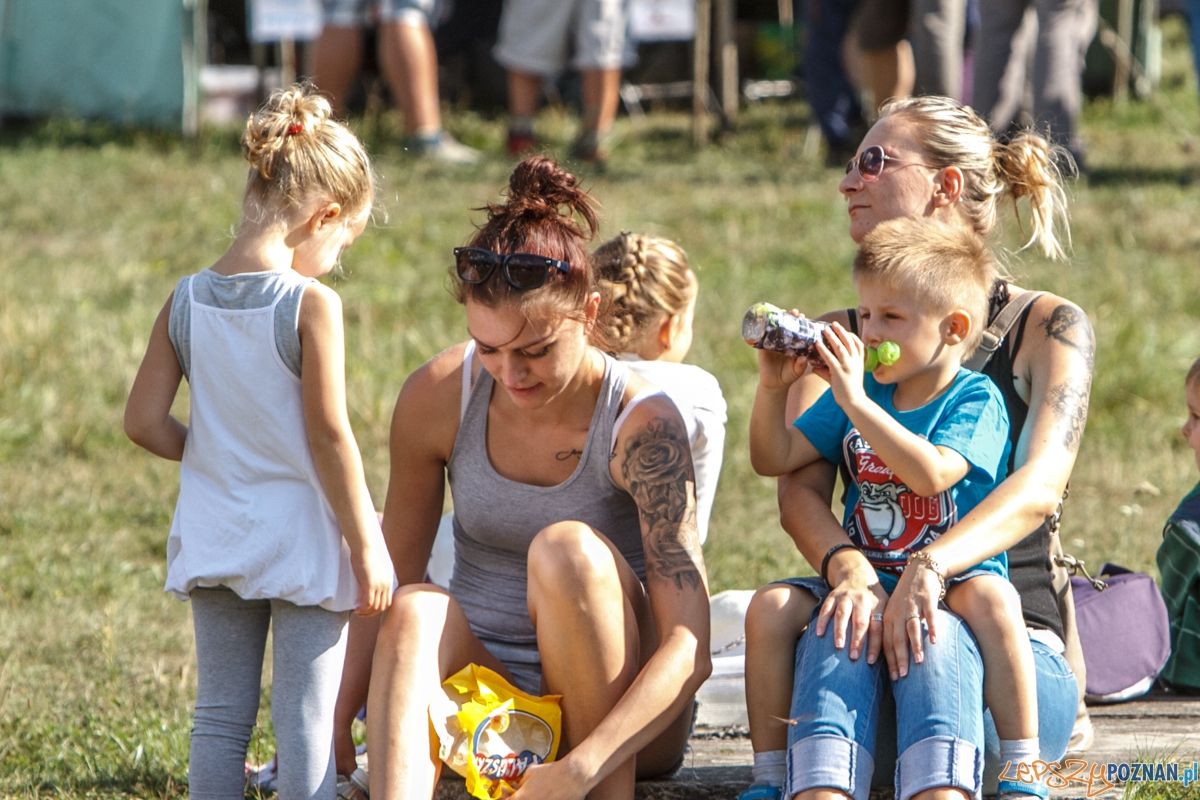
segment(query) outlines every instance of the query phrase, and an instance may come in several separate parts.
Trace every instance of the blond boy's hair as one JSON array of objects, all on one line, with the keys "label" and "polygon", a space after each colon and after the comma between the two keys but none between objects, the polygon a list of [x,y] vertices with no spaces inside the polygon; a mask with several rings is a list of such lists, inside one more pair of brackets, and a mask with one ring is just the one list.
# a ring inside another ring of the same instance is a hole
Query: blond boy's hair
[{"label": "blond boy's hair", "polygon": [[864,280],[880,282],[914,297],[928,313],[945,314],[958,310],[965,311],[972,321],[963,352],[964,361],[975,350],[987,325],[990,293],[1000,273],[995,257],[987,243],[979,234],[963,225],[950,225],[925,217],[904,217],[883,222],[864,237],[854,261],[853,276],[856,282]]}]

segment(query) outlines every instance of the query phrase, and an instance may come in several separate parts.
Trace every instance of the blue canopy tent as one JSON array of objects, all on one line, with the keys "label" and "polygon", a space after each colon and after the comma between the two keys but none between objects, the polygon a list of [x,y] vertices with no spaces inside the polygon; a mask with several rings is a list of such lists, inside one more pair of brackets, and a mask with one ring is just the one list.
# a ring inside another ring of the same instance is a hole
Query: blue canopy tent
[{"label": "blue canopy tent", "polygon": [[119,123],[194,130],[194,89],[185,92],[185,86],[194,87],[194,52],[203,52],[192,39],[193,17],[203,18],[203,0],[77,0],[0,0],[0,114],[11,116],[63,115],[110,120]]}]

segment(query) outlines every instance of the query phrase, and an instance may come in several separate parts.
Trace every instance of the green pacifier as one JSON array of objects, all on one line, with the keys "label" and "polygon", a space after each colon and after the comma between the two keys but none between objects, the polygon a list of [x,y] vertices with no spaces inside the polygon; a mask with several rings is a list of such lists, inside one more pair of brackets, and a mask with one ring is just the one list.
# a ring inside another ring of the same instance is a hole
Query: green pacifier
[{"label": "green pacifier", "polygon": [[881,343],[879,348],[867,347],[864,368],[866,372],[872,372],[878,365],[890,366],[897,362],[900,356],[900,347],[896,342],[886,341]]}]

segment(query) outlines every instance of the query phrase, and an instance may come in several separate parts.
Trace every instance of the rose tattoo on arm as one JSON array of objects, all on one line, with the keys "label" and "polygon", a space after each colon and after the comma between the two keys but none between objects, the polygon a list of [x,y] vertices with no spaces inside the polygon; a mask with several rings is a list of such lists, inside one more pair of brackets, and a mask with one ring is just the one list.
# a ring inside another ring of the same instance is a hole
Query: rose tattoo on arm
[{"label": "rose tattoo on arm", "polygon": [[670,580],[679,588],[702,589],[703,582],[700,570],[702,559],[696,524],[693,469],[690,460],[690,449],[686,432],[676,420],[655,418],[633,436],[626,446],[622,474],[642,517],[644,546],[648,573]]},{"label": "rose tattoo on arm", "polygon": [[1074,383],[1066,381],[1051,388],[1048,393],[1050,405],[1058,420],[1058,427],[1062,437],[1062,444],[1069,452],[1074,453],[1078,451],[1086,423],[1089,401],[1089,384],[1085,382]]}]

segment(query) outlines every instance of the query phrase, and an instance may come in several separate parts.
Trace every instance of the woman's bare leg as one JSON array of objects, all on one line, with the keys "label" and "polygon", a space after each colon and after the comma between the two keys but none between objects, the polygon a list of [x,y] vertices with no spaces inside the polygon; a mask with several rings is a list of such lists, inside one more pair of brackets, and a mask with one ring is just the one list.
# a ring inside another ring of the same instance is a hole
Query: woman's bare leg
[{"label": "woman's bare leg", "polygon": [[746,697],[752,748],[757,753],[787,749],[788,727],[785,721],[790,714],[795,664],[795,646],[817,604],[816,598],[808,590],[786,584],[771,584],[757,590],[748,608],[745,622],[746,644],[745,675]]},{"label": "woman's bare leg", "polygon": [[370,793],[375,800],[432,798],[440,768],[436,748],[430,740],[428,714],[429,697],[440,691],[441,681],[471,663],[487,666],[512,681],[511,673],[475,637],[460,606],[444,591],[427,584],[413,584],[398,590],[380,625],[372,669],[367,722],[370,765]]},{"label": "woman's bare leg", "polygon": [[364,617],[351,614],[347,638],[347,646],[341,682],[334,713],[334,754],[337,773],[344,776],[350,776],[357,767],[355,747],[352,736],[352,726],[355,718],[367,700],[375,642],[380,624],[380,616]]},{"label": "woman's bare leg", "polygon": [[[528,559],[528,609],[537,632],[545,687],[550,693],[563,694],[563,754],[590,734],[615,706],[638,675],[643,634],[655,636],[644,591],[636,575],[608,540],[583,523],[563,522],[542,530],[531,544]],[[600,782],[589,794],[590,800],[633,797],[636,759],[630,759]],[[656,643],[652,639],[646,643],[651,651]]]}]

